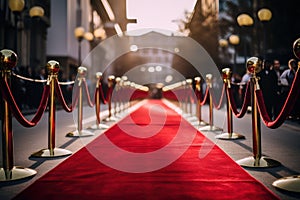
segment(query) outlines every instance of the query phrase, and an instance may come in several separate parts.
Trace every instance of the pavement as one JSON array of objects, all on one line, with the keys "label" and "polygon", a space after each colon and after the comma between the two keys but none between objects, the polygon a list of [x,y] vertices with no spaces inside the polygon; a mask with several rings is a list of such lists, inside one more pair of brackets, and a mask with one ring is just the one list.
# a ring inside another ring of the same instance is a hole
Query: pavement
[{"label": "pavement", "polygon": [[[283,125],[276,129],[270,129],[261,124],[262,146],[262,154],[278,161],[283,165],[277,167],[271,168],[256,169],[252,168],[244,168],[247,172],[284,200],[293,200],[300,199],[300,193],[296,193],[279,190],[273,187],[272,183],[276,180],[283,177],[300,174],[300,156],[299,158],[300,147],[299,143],[300,139],[300,123],[287,120]],[[0,182],[0,199],[3,200],[11,199],[21,191],[60,163],[68,157],[48,158],[37,158],[31,157],[32,153],[48,147],[48,113],[46,112],[37,126],[30,128],[26,128],[22,126],[13,118],[14,148],[14,165],[33,169],[37,171],[36,175],[25,180]],[[214,126],[222,128],[225,131],[201,131],[205,136],[211,140],[228,154],[235,161],[252,155],[252,136],[251,113],[246,114],[243,118],[239,119],[233,117],[233,129],[235,133],[239,133],[245,136],[245,139],[233,140],[220,140],[215,138],[217,135],[227,131],[226,110],[224,107],[219,110],[213,110]],[[76,110],[72,113],[68,113],[63,110],[56,110],[56,127],[55,125],[56,146],[65,149],[69,150],[74,153],[105,131],[106,130],[93,130],[94,136],[77,138],[66,137],[66,134],[76,130],[77,122],[77,114]],[[95,113],[94,108],[84,107],[83,118],[83,128],[86,129],[95,123]],[[206,105],[202,107],[202,119],[207,122],[209,121],[209,107]],[[108,116],[107,107],[101,105],[101,118],[103,119]],[[131,111],[127,110],[119,115],[124,116]],[[117,122],[105,122],[110,126]],[[202,128],[196,123],[195,128]],[[26,118],[31,119],[32,115],[28,115]],[[192,113],[187,119],[196,114]],[[189,120],[192,124],[195,121]],[[2,167],[2,158],[0,163]],[[242,190],[248,188],[240,188]]]}]

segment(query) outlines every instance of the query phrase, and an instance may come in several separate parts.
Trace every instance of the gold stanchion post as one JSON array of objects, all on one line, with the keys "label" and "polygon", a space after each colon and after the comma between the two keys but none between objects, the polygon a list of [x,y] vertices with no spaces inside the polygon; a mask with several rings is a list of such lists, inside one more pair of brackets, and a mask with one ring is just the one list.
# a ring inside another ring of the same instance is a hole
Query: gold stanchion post
[{"label": "gold stanchion post", "polygon": [[[212,96],[213,95],[209,94],[209,125],[199,128],[200,131],[222,131],[222,129],[218,127],[214,126],[213,118],[214,120],[213,111],[213,101]],[[206,77],[206,84],[208,88],[212,88],[212,74],[207,74]]]},{"label": "gold stanchion post", "polygon": [[77,130],[74,131],[67,134],[66,136],[69,137],[84,137],[93,136],[94,134],[94,133],[88,130],[83,129],[82,120],[83,122],[83,82],[85,79],[87,68],[86,68],[82,66],[78,67],[78,85],[79,89],[78,100],[77,126]]},{"label": "gold stanchion post", "polygon": [[[300,192],[300,175],[294,175],[292,176],[284,177],[277,180],[272,183],[273,186],[280,189],[287,191],[294,192]],[[293,47],[293,51],[296,58],[300,59],[300,38],[299,38],[294,42]],[[299,74],[300,70],[300,62],[298,62],[298,68],[297,70]]]},{"label": "gold stanchion post", "polygon": [[55,80],[57,80],[57,78],[60,66],[58,62],[53,60],[48,62],[46,68],[47,68],[48,76],[47,84],[51,85],[50,86],[50,98],[49,107],[48,128],[48,149],[43,149],[39,151],[32,154],[31,156],[34,157],[56,157],[67,156],[72,154],[72,152],[68,150],[55,147],[55,118],[56,118],[55,114],[56,110],[55,101]]},{"label": "gold stanchion post", "polygon": [[186,87],[187,92],[186,95],[186,103],[188,106],[187,113],[188,117],[187,120],[189,121],[193,121],[198,120],[196,116],[193,116],[193,105],[192,101],[193,89],[192,83],[193,85],[193,80],[191,79],[187,79],[186,82],[187,86]]},{"label": "gold stanchion post", "polygon": [[[107,122],[112,121],[116,121],[116,120],[112,115],[112,103],[111,94],[108,94],[107,101],[108,99],[108,109],[109,113],[107,118],[106,119]],[[109,76],[108,77],[108,90],[110,93],[110,89],[111,91],[114,84],[115,80],[115,76],[111,75]]]},{"label": "gold stanchion post", "polygon": [[122,112],[123,111],[127,108],[126,102],[127,104],[126,100],[130,100],[125,98],[124,99],[123,93],[124,95],[124,91],[126,91],[126,83],[128,79],[128,77],[126,76],[122,76],[121,79],[121,88],[122,94],[121,98],[120,102],[121,100],[121,104],[120,108]]},{"label": "gold stanchion post", "polygon": [[250,79],[251,100],[252,116],[252,126],[253,148],[253,156],[247,157],[243,159],[237,161],[238,164],[244,167],[261,168],[273,167],[280,166],[280,162],[264,156],[262,156],[261,143],[261,125],[260,118],[257,105],[257,99],[255,93],[255,91],[260,89],[258,82],[259,78],[255,75],[260,72],[262,68],[262,60],[256,57],[252,57],[247,60],[247,61],[246,65],[247,69],[252,75]]},{"label": "gold stanchion post", "polygon": [[[204,126],[208,124],[202,120],[202,112],[201,99],[198,99],[197,97],[196,104],[196,115],[198,119],[198,121],[192,125],[200,126]],[[194,78],[195,84],[195,89],[196,93],[201,93],[201,77],[196,77]]]},{"label": "gold stanchion post", "polygon": [[115,80],[115,98],[116,96],[114,103],[114,114],[117,118],[117,116],[120,110],[121,105],[120,101],[119,97],[120,98],[119,94],[121,87],[121,83],[122,79],[120,77],[116,77]]},{"label": "gold stanchion post", "polygon": [[[97,116],[96,118],[96,124],[90,127],[92,129],[105,129],[109,128],[109,126],[105,124],[102,124],[100,118],[100,111],[101,113],[100,107],[101,101],[100,103],[101,95],[100,97],[100,92],[98,92],[96,97],[95,98],[95,107],[96,115],[99,114],[99,120]],[[97,82],[96,85],[96,89],[98,89],[102,87],[101,82],[102,77],[102,73],[101,72],[97,72],[96,75]]]},{"label": "gold stanchion post", "polygon": [[189,117],[188,108],[188,104],[187,89],[187,81],[185,80],[186,81],[182,81],[182,86],[184,91],[183,108],[183,115],[181,116],[185,117]]},{"label": "gold stanchion post", "polygon": [[228,88],[231,88],[231,80],[232,72],[229,68],[225,68],[222,70],[223,80],[223,81],[225,85],[225,89],[227,100],[227,126],[228,132],[217,135],[215,138],[219,139],[230,140],[241,139],[245,139],[245,136],[241,135],[242,134],[234,133],[233,130],[233,122],[232,113],[229,96],[228,96],[226,91],[227,91]]},{"label": "gold stanchion post", "polygon": [[[2,152],[3,160],[2,162],[3,166],[0,170],[0,182],[13,181],[28,178],[34,176],[37,172],[31,169],[18,166],[14,166],[13,143],[12,119],[11,111],[10,111],[8,102],[6,100],[2,100],[1,107],[2,112],[1,115],[2,140]],[[0,68],[1,78],[10,83],[11,70],[16,66],[17,62],[17,56],[14,52],[10,50],[5,49],[0,51]]]}]

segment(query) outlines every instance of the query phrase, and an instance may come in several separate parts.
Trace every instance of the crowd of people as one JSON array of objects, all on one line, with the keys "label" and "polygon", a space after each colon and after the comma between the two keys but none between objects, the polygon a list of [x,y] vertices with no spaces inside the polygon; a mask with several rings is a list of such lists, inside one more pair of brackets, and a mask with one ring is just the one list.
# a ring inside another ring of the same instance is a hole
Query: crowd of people
[{"label": "crowd of people", "polygon": [[[281,69],[280,60],[276,59],[272,61],[268,60],[264,60],[263,63],[262,69],[257,75],[259,78],[259,84],[262,91],[264,100],[268,114],[271,119],[275,119],[279,114],[285,101],[287,98],[294,79],[297,68],[297,61],[294,59],[290,59],[288,62],[288,69]],[[240,81],[239,91],[237,96],[238,102],[242,102],[243,96],[245,92],[246,84],[251,78],[251,74],[247,72],[242,77]],[[293,110],[290,114],[289,119],[294,120],[300,120],[300,99],[298,98],[294,106]]]},{"label": "crowd of people", "polygon": [[[12,92],[14,96],[16,102],[21,111],[28,112],[35,111],[39,106],[43,91],[46,82],[39,82],[26,80],[12,75],[11,80],[11,84]],[[21,67],[15,69],[14,73],[33,80],[46,80],[48,76],[44,67],[41,67],[38,71],[34,71],[31,67]],[[69,105],[72,101],[72,95],[73,85],[72,84],[68,85],[60,85],[66,101]],[[58,76],[58,80],[62,82],[67,82],[71,79],[75,80],[75,76],[69,77],[61,70]]]}]

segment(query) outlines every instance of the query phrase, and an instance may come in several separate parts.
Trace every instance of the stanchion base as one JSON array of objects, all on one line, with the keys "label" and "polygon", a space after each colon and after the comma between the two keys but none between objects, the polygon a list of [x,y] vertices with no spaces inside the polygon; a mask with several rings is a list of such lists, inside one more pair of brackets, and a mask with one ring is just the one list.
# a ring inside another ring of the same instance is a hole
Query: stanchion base
[{"label": "stanchion base", "polygon": [[49,149],[43,149],[39,151],[32,154],[31,156],[34,157],[39,157],[50,158],[61,157],[68,156],[72,154],[72,152],[68,150],[59,148],[54,148],[53,153],[53,154],[52,156]]},{"label": "stanchion base", "polygon": [[194,121],[198,121],[198,117],[194,116],[189,116],[191,117],[187,117],[186,120],[191,122]]},{"label": "stanchion base", "polygon": [[197,130],[201,131],[222,131],[224,130],[218,127],[208,125],[203,127],[202,127]]},{"label": "stanchion base", "polygon": [[85,137],[94,136],[94,133],[90,131],[86,130],[81,130],[80,133],[77,129],[76,131],[68,133],[66,136],[69,137]]},{"label": "stanchion base", "polygon": [[198,122],[200,121],[194,121],[196,122],[192,122],[190,123],[194,126],[207,126],[208,124],[206,122],[202,121]]},{"label": "stanchion base", "polygon": [[107,129],[109,128],[109,126],[105,124],[100,124],[102,123],[93,125],[90,127],[89,128],[94,130]]},{"label": "stanchion base", "polygon": [[295,192],[299,193],[300,191],[300,175],[294,175],[296,176],[291,176],[278,179],[279,180],[274,181],[272,185],[277,188],[280,189],[285,190],[291,192]]},{"label": "stanchion base", "polygon": [[191,114],[187,113],[183,113],[182,116],[182,117],[187,118],[191,117]]},{"label": "stanchion base", "polygon": [[240,160],[236,161],[238,164],[244,167],[255,168],[267,168],[276,167],[281,165],[281,163],[277,161],[267,157],[261,157],[259,161],[256,161],[253,156],[251,156]]},{"label": "stanchion base", "polygon": [[114,117],[108,117],[110,118],[106,118],[105,121],[108,122],[113,122],[118,120]]},{"label": "stanchion base", "polygon": [[245,136],[242,135],[237,133],[230,133],[232,134],[227,133],[224,133],[220,134],[214,137],[217,139],[228,140],[244,139],[245,139]]},{"label": "stanchion base", "polygon": [[35,175],[36,175],[37,172],[36,171],[31,169],[18,166],[14,166],[12,170],[11,169],[9,176],[11,177],[6,177],[5,172],[6,171],[2,168],[0,168],[0,182],[3,182],[14,181],[29,178]]}]

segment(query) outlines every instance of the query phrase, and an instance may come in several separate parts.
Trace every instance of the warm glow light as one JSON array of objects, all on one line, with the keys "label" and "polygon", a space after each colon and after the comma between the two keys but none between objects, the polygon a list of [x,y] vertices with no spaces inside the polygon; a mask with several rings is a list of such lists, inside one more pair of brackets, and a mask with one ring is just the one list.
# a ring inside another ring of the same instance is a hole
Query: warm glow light
[{"label": "warm glow light", "polygon": [[24,8],[25,4],[24,0],[9,0],[9,7],[11,11],[16,12],[21,12]]},{"label": "warm glow light", "polygon": [[229,39],[230,44],[234,45],[238,45],[240,43],[240,39],[238,35],[234,35],[234,34],[230,36]]},{"label": "warm glow light", "polygon": [[172,81],[173,80],[173,76],[171,75],[167,75],[165,79],[165,82],[168,83]]},{"label": "warm glow light", "polygon": [[38,6],[35,6],[31,8],[29,12],[30,17],[43,17],[44,15],[44,9],[42,7]]},{"label": "warm glow light", "polygon": [[142,72],[145,72],[146,70],[146,68],[144,66],[140,68],[141,73]]},{"label": "warm glow light", "polygon": [[155,71],[155,68],[153,67],[149,67],[148,69],[148,73],[149,72],[151,73]]},{"label": "warm glow light", "polygon": [[130,51],[135,52],[138,50],[138,46],[136,45],[131,45],[130,47]]},{"label": "warm glow light", "polygon": [[114,27],[116,32],[118,36],[122,36],[123,34],[123,32],[119,24],[117,23],[113,25],[115,26]]},{"label": "warm glow light", "polygon": [[97,38],[105,39],[106,37],[106,33],[104,29],[103,28],[99,28],[94,31],[94,36]]},{"label": "warm glow light", "polygon": [[258,12],[258,16],[259,20],[263,22],[266,21],[270,21],[272,17],[272,13],[269,9],[263,8],[264,9],[260,9]]},{"label": "warm glow light", "polygon": [[241,26],[249,26],[253,25],[254,22],[251,16],[247,14],[241,14],[237,17],[237,21],[240,27]]},{"label": "warm glow light", "polygon": [[155,67],[155,70],[158,72],[162,71],[162,67],[158,65],[158,66]]},{"label": "warm glow light", "polygon": [[83,27],[76,27],[74,31],[74,34],[77,39],[79,39],[83,38],[85,31]]},{"label": "warm glow light", "polygon": [[115,21],[115,16],[110,5],[107,0],[101,0],[102,3],[109,17],[110,21]]},{"label": "warm glow light", "polygon": [[222,47],[227,47],[228,45],[228,41],[225,39],[220,39],[219,41],[219,45]]},{"label": "warm glow light", "polygon": [[93,34],[91,32],[88,32],[84,33],[84,38],[89,41],[92,41],[94,38]]}]

